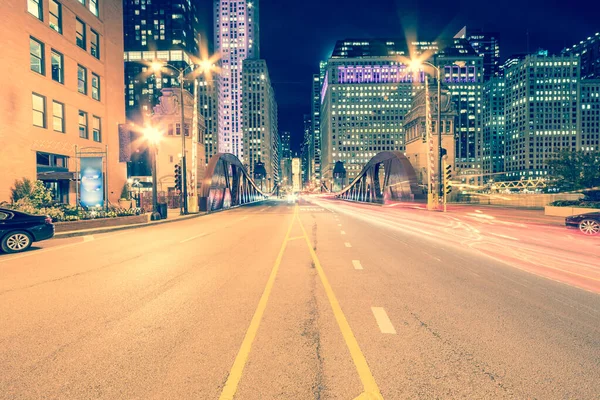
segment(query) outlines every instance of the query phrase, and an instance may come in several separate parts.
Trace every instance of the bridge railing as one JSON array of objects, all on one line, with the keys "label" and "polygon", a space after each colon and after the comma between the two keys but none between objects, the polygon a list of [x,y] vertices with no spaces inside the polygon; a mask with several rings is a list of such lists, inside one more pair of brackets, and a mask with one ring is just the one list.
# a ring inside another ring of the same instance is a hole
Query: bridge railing
[{"label": "bridge railing", "polygon": [[215,211],[248,204],[266,199],[269,195],[261,191],[245,168],[241,162],[235,155],[228,153],[216,153],[209,161],[204,177],[200,199],[200,210],[208,212]]},{"label": "bridge railing", "polygon": [[335,195],[338,198],[353,201],[375,203],[383,203],[387,200],[412,201],[425,199],[425,194],[418,184],[415,172],[410,162],[402,153],[393,151],[388,152],[381,152],[374,156],[363,168],[358,176],[346,187]]}]

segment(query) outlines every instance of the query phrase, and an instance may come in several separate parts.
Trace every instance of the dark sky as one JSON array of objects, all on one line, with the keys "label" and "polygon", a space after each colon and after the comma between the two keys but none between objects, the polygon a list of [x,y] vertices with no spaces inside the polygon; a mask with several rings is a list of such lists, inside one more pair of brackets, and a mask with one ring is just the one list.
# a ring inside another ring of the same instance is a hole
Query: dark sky
[{"label": "dark sky", "polygon": [[464,25],[500,33],[500,50],[502,59],[516,53],[527,51],[527,32],[529,32],[529,49],[545,48],[551,52],[559,52],[563,47],[572,45],[600,31],[600,20],[591,0],[508,0],[504,1],[482,0],[459,1],[437,0],[418,1],[414,0],[260,0],[260,33],[261,57],[267,60],[279,108],[279,130],[292,132],[293,149],[298,151],[302,135],[304,113],[310,113],[311,89],[311,75],[318,72],[318,63],[329,56],[336,40],[350,38],[404,37],[406,32],[413,32],[421,40],[432,40],[442,36],[452,36]]}]

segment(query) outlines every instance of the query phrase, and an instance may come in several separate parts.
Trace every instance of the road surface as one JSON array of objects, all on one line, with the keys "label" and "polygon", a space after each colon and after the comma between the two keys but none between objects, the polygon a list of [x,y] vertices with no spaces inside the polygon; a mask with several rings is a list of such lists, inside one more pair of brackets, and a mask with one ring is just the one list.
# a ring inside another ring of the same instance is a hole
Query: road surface
[{"label": "road surface", "polygon": [[598,399],[600,391],[600,240],[580,236],[561,227],[511,222],[484,210],[437,214],[404,208],[371,206],[319,199],[294,205],[273,201],[170,224],[119,232],[43,242],[27,253],[0,257],[0,399],[292,399]]}]

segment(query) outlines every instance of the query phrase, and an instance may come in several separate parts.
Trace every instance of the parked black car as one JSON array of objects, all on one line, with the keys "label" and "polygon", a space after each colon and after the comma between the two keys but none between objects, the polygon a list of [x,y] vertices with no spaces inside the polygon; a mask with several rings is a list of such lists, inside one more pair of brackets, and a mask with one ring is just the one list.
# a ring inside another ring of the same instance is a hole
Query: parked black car
[{"label": "parked black car", "polygon": [[6,253],[14,253],[26,250],[30,247],[33,242],[49,239],[54,236],[54,226],[50,217],[29,214],[8,209],[0,208],[0,249]]},{"label": "parked black car", "polygon": [[565,222],[566,226],[570,228],[577,228],[583,233],[587,235],[598,235],[600,232],[600,212],[594,212],[566,217]]}]

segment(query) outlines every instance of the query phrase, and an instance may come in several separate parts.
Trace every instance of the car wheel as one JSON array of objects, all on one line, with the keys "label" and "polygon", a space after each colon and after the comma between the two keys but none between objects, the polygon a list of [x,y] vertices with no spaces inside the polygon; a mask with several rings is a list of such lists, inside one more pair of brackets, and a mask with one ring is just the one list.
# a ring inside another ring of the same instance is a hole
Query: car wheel
[{"label": "car wheel", "polygon": [[581,232],[587,235],[595,235],[599,233],[600,231],[600,224],[599,222],[592,219],[583,219],[579,224],[579,228]]},{"label": "car wheel", "polygon": [[33,242],[31,235],[26,232],[22,231],[16,231],[8,234],[3,238],[1,242],[1,246],[2,250],[6,253],[15,253],[23,251],[29,248]]}]

